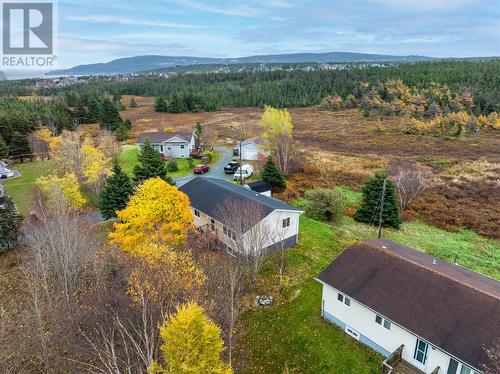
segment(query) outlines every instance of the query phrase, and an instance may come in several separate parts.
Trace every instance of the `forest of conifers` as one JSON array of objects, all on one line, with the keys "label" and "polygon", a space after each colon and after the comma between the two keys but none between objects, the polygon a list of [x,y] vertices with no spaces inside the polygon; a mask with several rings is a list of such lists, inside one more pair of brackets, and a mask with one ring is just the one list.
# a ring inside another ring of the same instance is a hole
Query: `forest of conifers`
[{"label": "forest of conifers", "polygon": [[[238,107],[270,105],[276,107],[298,107],[317,105],[327,96],[338,95],[344,99],[351,94],[358,98],[362,96],[361,83],[367,83],[371,86],[393,79],[400,79],[406,86],[419,89],[433,82],[448,86],[456,94],[471,93],[475,104],[471,111],[476,115],[500,112],[500,58],[484,61],[468,61],[464,60],[410,63],[381,67],[376,66],[364,67],[353,65],[340,69],[307,71],[301,68],[288,70],[264,71],[249,71],[225,73],[203,72],[176,75],[169,77],[132,77],[128,82],[95,77],[85,83],[62,88],[35,89],[36,80],[8,81],[0,82],[0,129],[0,146],[5,154],[22,153],[28,152],[27,135],[43,122],[58,133],[64,128],[73,129],[76,123],[95,122],[116,124],[116,126],[103,126],[114,131],[119,124],[119,116],[104,96],[111,95],[118,99],[122,95],[152,96],[163,97],[169,102],[177,101],[188,110],[212,111],[226,107]],[[19,100],[13,96],[34,95],[55,96],[56,100]],[[5,144],[10,146],[8,152]]]}]

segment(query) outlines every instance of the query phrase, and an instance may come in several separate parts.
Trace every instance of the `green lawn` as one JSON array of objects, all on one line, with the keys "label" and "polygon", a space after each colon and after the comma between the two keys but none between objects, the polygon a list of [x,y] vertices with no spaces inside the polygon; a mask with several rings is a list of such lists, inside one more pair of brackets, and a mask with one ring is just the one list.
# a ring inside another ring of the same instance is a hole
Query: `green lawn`
[{"label": "green lawn", "polygon": [[46,161],[39,161],[12,165],[12,168],[19,170],[22,175],[21,177],[6,180],[2,181],[6,191],[13,199],[21,214],[25,214],[28,212],[29,208],[33,202],[34,197],[32,188],[37,178],[40,176],[48,174],[51,167],[51,161],[44,160]]},{"label": "green lawn", "polygon": [[[137,161],[138,145],[126,145],[123,149],[119,157],[119,161],[120,165],[125,172],[131,177],[133,176],[133,168]],[[168,172],[168,175],[173,178],[180,177],[192,174],[192,169],[189,165],[188,159],[182,158],[177,159],[178,166],[178,170],[174,172]],[[215,153],[215,156],[208,165],[214,165],[219,161],[221,156],[220,153]],[[193,165],[201,163],[199,160],[194,160]]]},{"label": "green lawn", "polygon": [[[292,373],[379,373],[382,357],[353,340],[338,328],[320,318],[321,286],[312,278],[317,275],[344,249],[357,240],[376,237],[376,227],[355,222],[351,217],[345,217],[339,222],[332,224],[315,221],[304,216],[301,219],[299,246],[287,252],[288,264],[285,290],[279,294],[275,286],[277,282],[276,270],[271,260],[265,266],[259,286],[259,293],[268,292],[278,297],[278,304],[267,310],[254,309],[247,312],[241,318],[241,334],[236,359],[236,368],[243,373],[282,373],[286,368]],[[383,236],[444,259],[453,261],[456,254],[460,264],[500,280],[500,241],[488,239],[468,230],[461,230],[456,233],[450,233],[419,222],[403,223],[401,230],[384,229]]]}]

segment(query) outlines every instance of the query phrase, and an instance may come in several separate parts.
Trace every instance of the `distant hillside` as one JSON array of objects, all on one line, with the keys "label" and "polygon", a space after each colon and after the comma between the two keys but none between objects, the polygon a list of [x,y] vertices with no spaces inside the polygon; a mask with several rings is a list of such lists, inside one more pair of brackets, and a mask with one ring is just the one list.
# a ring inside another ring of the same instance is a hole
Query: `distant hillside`
[{"label": "distant hillside", "polygon": [[423,56],[399,56],[372,54],[341,52],[331,52],[327,53],[304,53],[269,55],[260,55],[237,58],[207,58],[180,56],[169,56],[151,55],[130,57],[113,60],[107,63],[98,63],[94,64],[80,65],[67,69],[51,71],[46,75],[86,75],[109,74],[130,73],[154,70],[178,66],[222,64],[269,63],[303,63],[310,62],[321,63],[332,62],[336,63],[359,62],[410,62],[430,60],[434,58]]}]

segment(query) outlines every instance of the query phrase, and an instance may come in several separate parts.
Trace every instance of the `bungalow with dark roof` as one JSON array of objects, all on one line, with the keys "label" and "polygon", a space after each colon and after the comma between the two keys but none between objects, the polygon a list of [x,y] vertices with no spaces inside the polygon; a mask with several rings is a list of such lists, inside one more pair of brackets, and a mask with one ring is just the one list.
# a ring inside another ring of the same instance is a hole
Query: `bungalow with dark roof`
[{"label": "bungalow with dark roof", "polygon": [[161,153],[164,157],[171,158],[169,157],[178,158],[185,158],[189,157],[191,152],[195,146],[195,137],[194,133],[184,132],[144,132],[139,135],[136,143],[141,147],[146,139],[148,139],[155,149]]},{"label": "bungalow with dark roof", "polygon": [[486,351],[495,347],[500,338],[500,283],[496,280],[388,240],[365,240],[352,245],[334,260],[316,279],[323,285],[322,302],[322,316],[337,325],[347,334],[377,351],[386,357],[382,373],[421,373],[472,374],[481,373],[493,363]]},{"label": "bungalow with dark roof", "polygon": [[[194,217],[194,223],[196,227],[212,233],[232,251],[249,251],[250,242],[257,237],[256,228],[258,228],[260,233],[265,232],[265,237],[260,238],[263,251],[271,251],[275,249],[292,247],[298,242],[299,224],[299,216],[304,212],[279,200],[264,195],[225,180],[206,177],[196,177],[178,188],[189,197]],[[249,214],[246,210],[253,209],[253,214]]]}]

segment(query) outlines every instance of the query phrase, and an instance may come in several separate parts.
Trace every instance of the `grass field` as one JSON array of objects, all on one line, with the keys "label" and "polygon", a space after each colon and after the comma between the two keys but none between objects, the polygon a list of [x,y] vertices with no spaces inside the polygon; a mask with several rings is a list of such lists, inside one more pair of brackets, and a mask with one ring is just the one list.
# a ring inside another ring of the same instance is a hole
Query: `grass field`
[{"label": "grass field", "polygon": [[[356,342],[335,326],[320,318],[321,286],[313,279],[343,250],[358,239],[376,238],[376,228],[356,222],[348,216],[331,225],[302,216],[298,246],[287,252],[288,264],[284,290],[278,290],[275,266],[271,260],[265,266],[259,286],[259,293],[277,296],[277,304],[268,310],[253,309],[245,313],[241,320],[241,334],[236,355],[236,368],[243,373],[281,373],[286,371],[294,373],[380,373],[381,356]],[[418,222],[403,223],[401,230],[387,229],[383,230],[383,237],[397,241],[437,257],[451,261],[456,260],[462,265],[500,280],[500,241],[485,238],[469,230],[461,230],[455,234]]]},{"label": "grass field", "polygon": [[42,161],[32,162],[12,165],[12,168],[19,170],[22,175],[21,177],[6,180],[2,182],[6,191],[13,199],[21,214],[26,214],[33,201],[33,185],[38,177],[47,174],[51,167],[51,161]]}]

